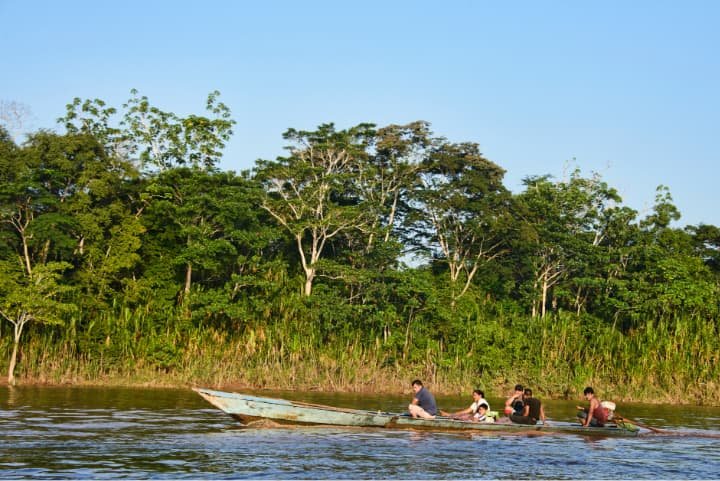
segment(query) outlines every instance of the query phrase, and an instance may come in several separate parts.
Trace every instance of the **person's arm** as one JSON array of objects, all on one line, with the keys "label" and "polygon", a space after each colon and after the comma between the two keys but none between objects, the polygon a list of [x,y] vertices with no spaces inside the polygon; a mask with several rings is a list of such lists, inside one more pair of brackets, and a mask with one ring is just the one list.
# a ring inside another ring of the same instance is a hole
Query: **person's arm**
[{"label": "person's arm", "polygon": [[530,408],[529,404],[525,404],[523,411],[523,416],[527,417],[528,415],[529,417],[529,412]]},{"label": "person's arm", "polygon": [[547,424],[545,415],[544,410],[544,408],[541,404],[540,409],[540,416],[543,423],[543,424]]},{"label": "person's arm", "polygon": [[506,400],[505,405],[506,409],[508,407],[512,407],[513,402],[518,398],[518,394],[514,394]]},{"label": "person's arm", "polygon": [[419,399],[418,401],[417,397],[413,397],[412,402],[411,400],[411,404],[418,405],[419,403]]},{"label": "person's arm", "polygon": [[473,411],[473,407],[471,404],[471,406],[463,410],[456,412],[455,415],[471,414]]}]

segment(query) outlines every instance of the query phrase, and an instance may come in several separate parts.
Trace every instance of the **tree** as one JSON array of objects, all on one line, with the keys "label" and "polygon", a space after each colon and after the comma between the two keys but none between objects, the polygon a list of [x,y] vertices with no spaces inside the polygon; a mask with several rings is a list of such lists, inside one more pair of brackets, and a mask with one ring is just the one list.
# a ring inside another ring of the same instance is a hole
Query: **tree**
[{"label": "tree", "polygon": [[346,130],[337,131],[333,124],[323,124],[315,131],[300,131],[290,128],[283,136],[293,144],[287,148],[291,155],[272,161],[258,161],[256,175],[265,187],[266,193],[262,206],[293,238],[305,277],[304,296],[311,296],[314,279],[318,272],[318,263],[323,256],[328,242],[341,233],[364,229],[372,222],[362,204],[348,199],[358,198],[354,182],[359,163],[365,156],[368,139],[372,134],[372,126],[364,123]]},{"label": "tree", "polygon": [[67,288],[59,281],[61,273],[72,266],[65,262],[47,261],[53,237],[45,227],[45,221],[50,217],[59,220],[55,215],[56,202],[47,187],[47,178],[39,174],[43,163],[38,157],[27,152],[31,148],[19,149],[6,136],[0,135],[0,228],[3,256],[0,260],[0,277],[3,281],[0,285],[0,315],[14,326],[13,346],[8,373],[8,384],[15,385],[15,369],[20,341],[25,325],[32,321],[51,324],[59,323],[69,306],[59,301]]},{"label": "tree", "polygon": [[391,125],[378,129],[375,133],[373,140],[374,153],[368,157],[367,162],[358,167],[357,183],[363,200],[373,215],[368,237],[366,236],[366,253],[371,251],[378,235],[383,242],[388,242],[396,228],[396,224],[400,215],[407,212],[407,193],[418,179],[422,164],[427,154],[426,150],[431,144],[429,124],[421,120],[405,125]]},{"label": "tree", "polygon": [[153,199],[144,218],[150,238],[147,243],[146,256],[151,256],[156,249],[160,256],[158,262],[180,269],[183,273],[180,300],[184,304],[190,294],[194,279],[201,278],[207,287],[223,286],[233,273],[232,269],[241,249],[253,244],[252,233],[244,231],[255,224],[253,209],[248,204],[251,200],[253,184],[245,179],[231,173],[209,172],[196,168],[183,167],[165,170],[153,179],[147,188]]},{"label": "tree", "polygon": [[232,127],[235,123],[231,118],[231,110],[219,100],[220,92],[214,91],[207,96],[206,106],[209,116],[190,115],[182,117],[152,105],[146,96],[140,96],[137,90],[133,89],[129,100],[124,105],[121,122],[116,122],[114,118],[119,110],[108,106],[102,99],[84,100],[76,98],[66,106],[66,115],[58,120],[66,129],[69,134],[91,134],[103,144],[110,157],[125,159],[135,156],[140,170],[153,169],[163,170],[175,166],[192,166],[213,170],[220,158],[225,144],[233,134]]},{"label": "tree", "polygon": [[717,301],[719,289],[717,278],[711,270],[712,265],[697,252],[697,238],[692,235],[691,231],[674,228],[669,224],[680,219],[680,213],[674,204],[668,188],[664,186],[659,186],[652,212],[639,222],[639,233],[636,246],[630,259],[628,270],[628,276],[633,285],[632,294],[634,305],[626,324],[632,326],[639,320],[648,318],[667,319],[677,319],[680,314],[697,315],[707,318],[716,317],[719,307]]},{"label": "tree", "polygon": [[[47,246],[52,246],[61,260],[72,262],[76,268],[73,272],[75,282],[79,280],[88,300],[101,306],[106,295],[112,295],[112,289],[120,287],[122,274],[128,272],[140,260],[137,253],[144,230],[133,210],[129,187],[137,181],[138,173],[129,162],[121,158],[110,156],[96,138],[86,133],[59,135],[47,132],[32,135],[23,150],[32,174],[25,185],[15,183],[28,200],[27,193],[36,193],[35,207],[25,210],[24,218],[18,213],[15,217],[15,226],[22,239],[31,236],[36,239],[43,237]],[[26,265],[32,260],[26,255]],[[21,226],[22,222],[29,223],[27,227]]]},{"label": "tree", "polygon": [[468,291],[479,269],[499,256],[506,250],[504,239],[509,220],[510,194],[502,183],[504,170],[481,155],[478,145],[473,143],[452,144],[441,140],[435,145],[430,156],[425,160],[419,181],[411,194],[414,211],[411,221],[416,238],[439,261],[447,267],[452,288],[451,298],[453,304]]},{"label": "tree", "polygon": [[109,106],[101,99],[83,99],[75,97],[72,102],[66,105],[66,112],[65,116],[58,118],[57,122],[65,128],[68,135],[89,135],[93,137],[103,146],[108,157],[114,159],[122,159],[126,157],[130,147],[128,134],[114,124],[113,118],[117,113],[117,109]]},{"label": "tree", "polygon": [[7,261],[0,261],[0,276],[4,279],[0,289],[0,315],[12,324],[14,328],[13,339],[13,347],[8,370],[8,384],[15,385],[15,379],[14,374],[21,337],[26,324],[33,321],[45,324],[62,324],[64,315],[74,311],[74,306],[63,301],[63,296],[72,289],[61,282],[62,272],[73,266],[63,262],[51,262],[38,266],[30,273],[26,272],[15,264]]},{"label": "tree", "polygon": [[164,111],[151,105],[146,96],[139,97],[137,90],[132,89],[132,98],[123,106],[126,110],[122,124],[127,130],[132,153],[137,153],[142,167],[150,166],[160,169],[166,169],[172,166],[190,166],[210,170],[214,169],[221,156],[223,148],[233,133],[232,128],[235,121],[231,119],[230,109],[223,103],[218,101],[220,93],[214,90],[207,97],[206,108],[212,117],[190,115],[186,117],[180,117],[173,113]]},{"label": "tree", "polygon": [[716,275],[720,276],[720,228],[714,225],[700,224],[700,225],[687,227],[686,230],[693,236],[696,252],[705,263]]},{"label": "tree", "polygon": [[[532,177],[525,179],[526,190],[517,197],[523,211],[525,241],[523,247],[532,268],[532,314],[545,317],[550,300],[555,306],[565,297],[571,299],[568,303],[578,314],[585,306],[590,290],[599,288],[603,278],[603,266],[607,261],[606,241],[609,227],[617,225],[616,214],[625,216],[626,212],[614,208],[621,200],[616,191],[603,182],[597,174],[589,178],[581,177],[579,170],[575,170],[566,181],[552,182],[548,176]],[[550,293],[557,290],[551,298]]]},{"label": "tree", "polygon": [[30,107],[20,102],[14,101],[8,101],[2,100],[0,103],[0,128],[5,129],[10,137],[17,137],[26,127],[26,125],[31,116],[31,112]]}]

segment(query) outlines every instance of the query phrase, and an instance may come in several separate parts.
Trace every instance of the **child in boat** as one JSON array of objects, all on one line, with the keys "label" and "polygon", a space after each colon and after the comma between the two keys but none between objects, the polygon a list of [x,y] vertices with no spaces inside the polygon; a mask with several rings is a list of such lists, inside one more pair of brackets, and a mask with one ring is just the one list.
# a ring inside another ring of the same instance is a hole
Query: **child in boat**
[{"label": "child in boat", "polygon": [[481,403],[478,405],[477,412],[473,416],[472,421],[482,423],[494,423],[497,416],[496,412],[489,411],[489,407],[487,403]]},{"label": "child in boat", "polygon": [[489,410],[489,404],[487,400],[485,400],[483,391],[479,389],[475,389],[472,394],[473,402],[470,407],[460,411],[453,413],[449,413],[444,411],[440,411],[441,415],[451,417],[454,419],[463,420],[472,420],[473,416],[477,413],[478,407],[481,403],[483,403],[488,406]]}]

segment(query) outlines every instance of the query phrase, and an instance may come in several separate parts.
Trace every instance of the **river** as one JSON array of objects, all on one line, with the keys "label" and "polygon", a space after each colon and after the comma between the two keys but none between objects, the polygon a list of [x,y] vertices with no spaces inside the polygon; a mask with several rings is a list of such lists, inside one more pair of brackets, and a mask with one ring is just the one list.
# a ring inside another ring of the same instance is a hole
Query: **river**
[{"label": "river", "polygon": [[[631,438],[598,439],[566,435],[474,435],[375,429],[350,429],[326,427],[243,429],[235,420],[212,407],[191,390],[57,387],[0,387],[0,479],[183,479],[459,479],[482,478],[519,479],[718,479],[720,475],[720,439],[656,435]],[[620,405],[617,411],[651,426],[670,430],[720,435],[720,408],[637,405]],[[301,392],[264,392],[268,395],[334,406],[403,411],[410,396],[374,396]],[[573,420],[575,401],[546,401],[544,406],[549,419]],[[438,397],[439,406],[450,409],[462,408],[470,402],[468,398]],[[489,399],[498,408],[500,400]]]}]

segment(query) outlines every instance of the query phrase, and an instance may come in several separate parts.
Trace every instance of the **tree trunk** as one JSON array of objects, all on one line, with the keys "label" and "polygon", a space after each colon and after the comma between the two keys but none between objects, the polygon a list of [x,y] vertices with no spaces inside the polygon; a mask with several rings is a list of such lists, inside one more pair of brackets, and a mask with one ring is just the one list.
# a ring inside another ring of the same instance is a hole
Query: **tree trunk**
[{"label": "tree trunk", "polygon": [[306,279],[304,287],[304,294],[306,297],[311,295],[312,291],[313,282],[315,275],[315,268],[309,268],[305,269],[306,275]]},{"label": "tree trunk", "polygon": [[184,292],[186,297],[189,295],[191,287],[192,271],[192,264],[188,262],[187,266],[185,280]]},{"label": "tree trunk", "polygon": [[8,370],[8,384],[13,387],[16,383],[14,373],[16,365],[20,339],[24,325],[28,321],[27,314],[23,312],[18,319],[14,322],[14,340],[13,349]]},{"label": "tree trunk", "polygon": [[26,237],[22,231],[21,239],[22,237],[23,251],[23,258],[28,276],[32,276],[32,269],[30,259],[30,255],[29,250],[28,241]]},{"label": "tree trunk", "polygon": [[14,373],[15,368],[16,364],[19,342],[17,340],[14,344],[9,366],[8,375],[8,385],[13,386],[16,384]]}]

